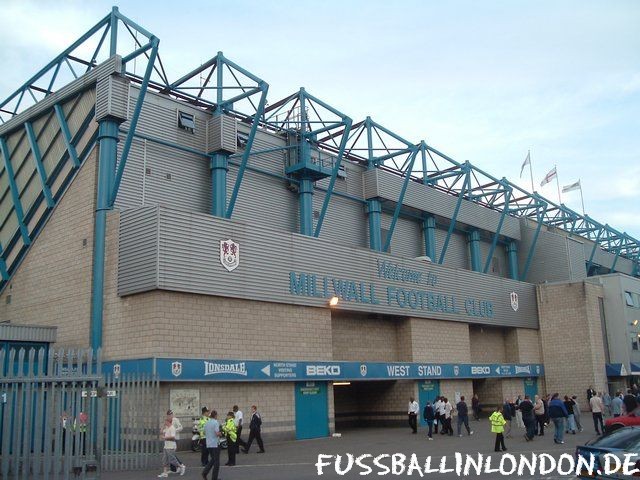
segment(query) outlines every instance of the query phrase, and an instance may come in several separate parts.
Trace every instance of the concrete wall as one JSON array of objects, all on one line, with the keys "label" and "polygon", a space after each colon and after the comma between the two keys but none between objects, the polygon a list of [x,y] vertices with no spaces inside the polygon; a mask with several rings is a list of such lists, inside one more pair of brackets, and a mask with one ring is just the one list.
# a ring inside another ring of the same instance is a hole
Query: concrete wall
[{"label": "concrete wall", "polygon": [[471,358],[473,362],[484,363],[504,363],[510,361],[507,357],[505,346],[505,329],[486,327],[470,326],[469,331],[471,354]]},{"label": "concrete wall", "polygon": [[366,315],[346,312],[342,313],[332,312],[332,338],[333,360],[354,361],[384,361],[393,362],[399,360],[397,334],[397,323],[387,318],[370,318]]},{"label": "concrete wall", "polygon": [[32,244],[28,253],[11,280],[0,296],[0,320],[20,324],[31,324],[58,327],[57,338],[59,344],[71,347],[89,347],[89,321],[91,300],[95,183],[97,150],[94,150],[85,161],[74,180],[60,201],[48,222]]},{"label": "concrete wall", "polygon": [[537,289],[538,293],[538,306],[540,314],[540,331],[543,357],[545,366],[545,375],[546,391],[582,395],[590,385],[597,390],[603,390],[606,386],[604,350],[598,299],[603,296],[602,287],[586,282],[539,285]]},{"label": "concrete wall", "polygon": [[469,325],[459,323],[417,318],[406,318],[399,323],[398,340],[400,361],[423,362],[436,362],[449,363],[458,362],[462,363],[471,361],[469,333]]}]

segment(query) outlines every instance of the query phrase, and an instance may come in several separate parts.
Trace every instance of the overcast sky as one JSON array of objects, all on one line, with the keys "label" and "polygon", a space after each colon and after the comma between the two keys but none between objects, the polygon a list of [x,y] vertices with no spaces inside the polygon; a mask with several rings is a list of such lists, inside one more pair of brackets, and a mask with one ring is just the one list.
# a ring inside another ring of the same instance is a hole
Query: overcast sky
[{"label": "overcast sky", "polygon": [[[117,2],[121,12],[160,38],[160,53],[171,81],[177,79],[220,51],[270,84],[270,104],[302,87],[358,121],[367,116],[412,141],[422,140],[461,162],[467,160],[499,178],[504,177],[530,190],[528,174],[519,179],[521,165],[530,149],[536,190],[557,203],[556,183],[539,188],[540,179],[556,164],[561,186],[582,180],[586,214],[640,239],[640,1],[347,1],[191,1]],[[112,1],[2,1],[3,13],[0,19],[0,99],[5,98],[111,10]],[[578,191],[562,195],[564,204],[581,212]]]}]

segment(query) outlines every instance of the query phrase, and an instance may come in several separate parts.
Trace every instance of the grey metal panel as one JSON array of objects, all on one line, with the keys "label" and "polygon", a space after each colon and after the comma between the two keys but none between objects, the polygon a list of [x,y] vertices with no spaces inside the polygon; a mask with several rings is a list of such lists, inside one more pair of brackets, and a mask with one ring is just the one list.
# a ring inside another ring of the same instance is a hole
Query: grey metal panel
[{"label": "grey metal panel", "polygon": [[[404,205],[432,213],[445,218],[452,219],[458,198],[417,182],[409,182],[404,200]],[[394,174],[376,169],[365,173],[365,195],[369,198],[376,196],[394,201],[398,199],[401,191],[404,179]],[[496,231],[502,214],[498,212],[466,200],[463,200],[457,219],[458,222],[492,232]],[[513,217],[506,216],[500,234],[515,240],[520,239],[520,233],[519,220]]]},{"label": "grey metal panel", "polygon": [[[444,265],[455,268],[470,269],[469,251],[467,239],[465,234],[457,232],[454,232],[451,237],[449,242],[444,260]],[[437,262],[441,254],[447,235],[447,231],[436,227],[435,233],[436,241],[436,259],[433,260]]]},{"label": "grey metal panel", "polygon": [[[487,273],[497,276],[508,277],[508,268],[506,252],[503,244],[497,244],[493,254],[492,262],[490,264]],[[481,267],[483,270],[491,247],[491,241],[480,241],[481,261]]]},{"label": "grey metal panel", "polygon": [[120,216],[118,268],[118,294],[143,292],[156,288],[158,283],[158,207],[151,206],[134,209],[129,209],[122,212]]},{"label": "grey metal panel", "polygon": [[[145,158],[147,141],[134,137],[129,155],[115,203],[116,207],[122,209],[143,206],[143,193],[145,181]],[[118,143],[118,160],[117,164],[119,165],[122,153],[123,145],[122,141]]]},{"label": "grey metal panel", "polygon": [[56,343],[57,327],[47,326],[22,325],[6,323],[2,323],[0,326],[0,341],[31,342],[35,342]]},{"label": "grey metal panel", "polygon": [[127,120],[127,96],[129,89],[130,81],[125,77],[117,75],[111,75],[101,79],[97,83],[97,88],[95,117],[98,122],[107,117],[111,117],[123,120]]},{"label": "grey metal panel", "polygon": [[[368,226],[364,206],[362,203],[346,198],[333,195],[330,201],[320,234],[321,238],[340,244],[345,244],[354,247],[366,248],[368,245]],[[317,215],[320,211],[325,197],[325,193],[321,191],[315,190],[313,198],[314,220],[314,229],[317,223]]]},{"label": "grey metal panel", "polygon": [[586,264],[584,254],[583,244],[582,242],[570,237],[566,237],[566,241],[568,253],[570,270],[571,276],[571,280],[581,280],[587,277]]},{"label": "grey metal panel", "polygon": [[[523,279],[528,282],[537,283],[571,280],[571,271],[567,249],[566,237],[552,232],[547,231],[544,225],[539,234],[534,253],[527,278]],[[523,219],[522,236],[522,240],[519,245],[519,272],[522,274],[529,250],[533,241],[535,230],[535,222],[530,221],[528,227]]]},{"label": "grey metal panel", "polygon": [[207,137],[207,146],[206,151],[211,152],[224,151],[232,154],[237,152],[237,123],[236,119],[227,115],[217,115],[210,118],[206,123]]},{"label": "grey metal panel", "polygon": [[[615,254],[605,251],[598,246],[594,254],[592,263],[607,268],[611,268],[615,259]],[[616,263],[616,271],[630,275],[633,273],[633,262],[630,260],[623,257],[619,257]],[[583,243],[583,247],[585,258],[588,261],[591,256],[591,253],[593,248],[594,242],[580,238]]]},{"label": "grey metal panel", "polygon": [[[424,247],[422,239],[422,231],[420,222],[415,220],[403,218],[399,218],[396,224],[390,247],[390,253],[395,256],[413,258],[424,255],[423,253]],[[386,213],[382,213],[381,218],[381,228],[388,230],[392,220],[392,215]]]},{"label": "grey metal panel", "polygon": [[[252,152],[258,152],[276,148],[280,148],[283,150],[277,150],[264,153],[255,153],[249,156],[248,166],[253,166],[277,175],[284,175],[285,158],[286,150],[283,148],[287,145],[285,139],[277,135],[258,130],[256,133],[252,148]],[[244,124],[238,124],[238,131],[248,135],[251,126]],[[238,157],[245,151],[241,150],[236,158],[231,159],[238,164],[242,159]]]},{"label": "grey metal panel", "polygon": [[114,55],[110,58],[86,74],[68,84],[31,107],[15,116],[0,126],[0,136],[4,135],[11,130],[22,127],[23,123],[29,119],[37,117],[54,106],[53,105],[60,102],[84,90],[92,88],[98,79],[116,72],[121,72],[121,56]]},{"label": "grey metal panel", "polygon": [[[333,280],[352,280],[375,289],[376,304],[344,299],[338,309],[399,315],[405,315],[474,323],[538,328],[534,285],[402,258],[392,255],[339,245],[332,242],[195,213],[159,208],[159,237],[158,286],[162,289],[283,303],[326,307],[327,297],[293,295],[290,290],[290,273],[307,273],[328,278],[328,284],[333,286]],[[410,295],[428,291],[455,297],[457,312],[430,311],[415,304],[413,309],[407,304],[404,309],[396,304],[393,295],[397,291]],[[234,271],[228,272],[219,262],[219,242],[230,238],[240,244],[240,264]],[[416,275],[417,283],[392,279],[381,274],[378,262],[390,262],[394,267],[410,269]],[[464,305],[470,306],[473,300],[486,300],[493,303],[494,315],[483,317],[468,315]],[[520,308],[516,313],[511,309],[509,293],[513,291],[519,294]],[[121,245],[120,255],[127,258],[136,258],[130,252],[135,245]],[[135,221],[121,225],[122,235],[129,236],[128,230],[136,230]],[[136,285],[131,284],[126,288],[118,288],[121,295],[139,291]],[[427,284],[427,279],[431,279],[435,285]]]}]

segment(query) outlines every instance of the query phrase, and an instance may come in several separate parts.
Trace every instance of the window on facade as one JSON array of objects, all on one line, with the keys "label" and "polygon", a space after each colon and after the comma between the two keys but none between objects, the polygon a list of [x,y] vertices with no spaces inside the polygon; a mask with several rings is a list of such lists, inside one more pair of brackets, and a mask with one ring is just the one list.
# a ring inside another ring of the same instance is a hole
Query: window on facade
[{"label": "window on facade", "polygon": [[631,292],[625,291],[624,293],[625,295],[626,305],[629,306],[633,307],[634,306],[633,295]]},{"label": "window on facade", "polygon": [[632,340],[632,349],[634,350],[638,350],[639,348],[638,339],[637,337],[633,337]]},{"label": "window on facade", "polygon": [[195,120],[194,115],[184,112],[178,110],[178,127],[185,130],[189,131],[193,134],[195,131]]},{"label": "window on facade", "polygon": [[243,149],[247,146],[248,141],[249,137],[248,135],[244,133],[238,132],[236,137],[237,141],[237,147]]}]

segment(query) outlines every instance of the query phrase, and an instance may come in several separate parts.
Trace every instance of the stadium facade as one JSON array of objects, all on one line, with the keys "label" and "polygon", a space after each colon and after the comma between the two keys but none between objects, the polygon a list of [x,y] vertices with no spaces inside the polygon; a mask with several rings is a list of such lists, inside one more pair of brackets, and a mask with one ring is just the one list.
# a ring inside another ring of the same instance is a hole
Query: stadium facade
[{"label": "stadium facade", "polygon": [[[640,371],[638,318],[640,314],[640,241],[483,171],[468,162],[459,163],[422,141],[407,140],[370,118],[357,122],[304,89],[267,104],[268,83],[219,53],[204,65],[171,83],[158,54],[159,39],[115,10],[0,105],[0,254],[0,332],[4,350],[39,345],[102,349],[105,373],[154,372],[161,380],[161,401],[185,419],[197,415],[201,404],[225,411],[233,405],[260,407],[267,436],[311,438],[354,425],[384,425],[403,420],[410,395],[423,402],[440,394],[453,398],[477,393],[486,406],[518,394],[557,391],[582,395],[589,386],[602,390],[628,384]],[[121,51],[118,36],[130,31],[145,39],[132,51]],[[81,58],[77,52],[91,40],[100,40],[93,56]]]}]

